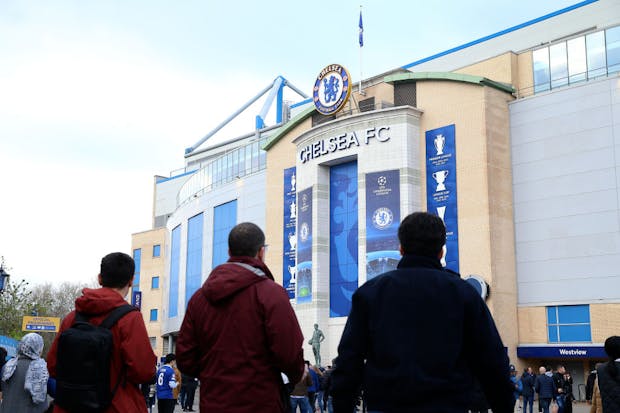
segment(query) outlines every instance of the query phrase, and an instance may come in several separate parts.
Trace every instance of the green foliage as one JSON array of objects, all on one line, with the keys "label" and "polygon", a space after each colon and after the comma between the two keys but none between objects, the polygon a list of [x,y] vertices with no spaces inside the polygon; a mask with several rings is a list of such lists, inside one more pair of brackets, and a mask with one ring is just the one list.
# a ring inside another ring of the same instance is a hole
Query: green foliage
[{"label": "green foliage", "polygon": [[32,293],[28,287],[28,282],[22,279],[18,284],[8,282],[4,290],[0,295],[0,313],[2,316],[0,319],[0,335],[7,336],[19,340],[25,333],[21,331],[23,315],[30,315],[30,310],[32,307]]}]

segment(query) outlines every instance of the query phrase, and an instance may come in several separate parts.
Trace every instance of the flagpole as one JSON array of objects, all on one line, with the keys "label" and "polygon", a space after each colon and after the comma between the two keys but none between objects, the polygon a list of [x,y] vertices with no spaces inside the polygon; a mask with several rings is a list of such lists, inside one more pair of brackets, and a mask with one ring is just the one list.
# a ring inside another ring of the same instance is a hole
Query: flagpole
[{"label": "flagpole", "polygon": [[363,33],[362,12],[362,5],[360,5],[360,9],[359,30],[359,62],[360,74],[358,92],[361,95],[363,95],[362,88],[362,57],[363,37]]}]

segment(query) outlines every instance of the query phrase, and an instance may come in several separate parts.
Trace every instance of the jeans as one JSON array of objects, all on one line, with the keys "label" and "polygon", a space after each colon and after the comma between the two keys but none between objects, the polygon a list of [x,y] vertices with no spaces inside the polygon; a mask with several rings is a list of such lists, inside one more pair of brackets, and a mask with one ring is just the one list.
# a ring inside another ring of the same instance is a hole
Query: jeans
[{"label": "jeans", "polygon": [[564,413],[565,409],[565,395],[562,394],[557,396],[556,401],[558,405],[558,413]]},{"label": "jeans", "polygon": [[[323,393],[323,392],[324,391],[318,391],[316,397],[320,411],[320,413],[324,413]],[[314,408],[316,406],[310,406]]]},{"label": "jeans", "polygon": [[291,413],[296,413],[297,409],[298,405],[302,413],[312,413],[312,411],[307,397],[292,397],[291,395],[290,399],[291,407]]},{"label": "jeans", "polygon": [[534,396],[532,395],[530,396],[523,396],[523,413],[527,413],[528,409],[527,407],[529,404],[529,409],[530,413],[535,413],[533,412],[533,408]]},{"label": "jeans", "polygon": [[541,408],[543,413],[549,413],[549,408],[551,400],[552,399],[544,398],[543,399],[539,399],[539,404]]}]

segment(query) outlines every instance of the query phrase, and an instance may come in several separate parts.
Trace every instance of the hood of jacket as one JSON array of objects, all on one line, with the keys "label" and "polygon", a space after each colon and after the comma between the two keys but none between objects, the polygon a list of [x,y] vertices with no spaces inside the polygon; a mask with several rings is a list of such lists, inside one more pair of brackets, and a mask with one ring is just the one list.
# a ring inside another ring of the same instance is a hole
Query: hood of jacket
[{"label": "hood of jacket", "polygon": [[[266,281],[269,279],[273,281],[273,276],[265,264],[261,261],[255,258],[249,257],[231,257],[227,262],[215,268],[202,286],[202,291],[208,301],[214,304],[226,299],[251,286],[257,283]],[[250,270],[243,265],[252,267]]]},{"label": "hood of jacket", "polygon": [[76,299],[75,304],[76,311],[82,313],[90,315],[99,315],[107,313],[113,309],[122,305],[127,304],[126,300],[117,292],[109,288],[104,287],[96,289],[84,288],[81,296]]}]

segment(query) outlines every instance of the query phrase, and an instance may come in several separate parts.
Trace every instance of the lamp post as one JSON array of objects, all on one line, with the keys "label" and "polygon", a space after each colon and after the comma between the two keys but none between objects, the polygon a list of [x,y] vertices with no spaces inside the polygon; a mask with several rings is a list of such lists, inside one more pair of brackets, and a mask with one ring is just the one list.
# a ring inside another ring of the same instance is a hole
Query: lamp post
[{"label": "lamp post", "polygon": [[3,265],[0,264],[0,294],[2,294],[8,282],[8,278],[11,276],[4,270]]}]

